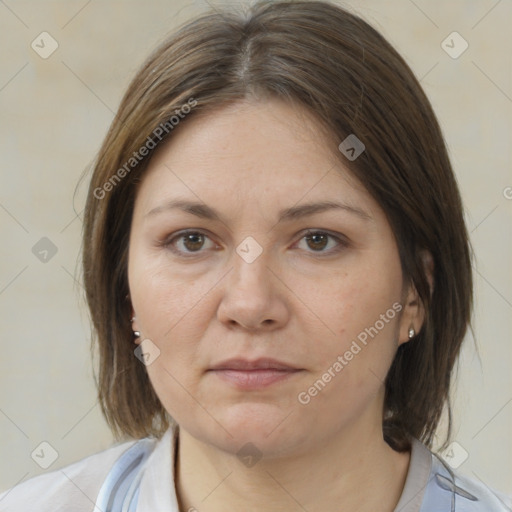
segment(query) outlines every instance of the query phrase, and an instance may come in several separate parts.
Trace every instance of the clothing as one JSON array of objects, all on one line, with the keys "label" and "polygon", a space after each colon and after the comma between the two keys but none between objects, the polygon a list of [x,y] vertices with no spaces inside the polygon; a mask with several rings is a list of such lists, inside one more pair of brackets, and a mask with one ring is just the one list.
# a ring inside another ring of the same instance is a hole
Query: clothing
[{"label": "clothing", "polygon": [[[174,463],[179,429],[171,427],[160,440],[149,438],[123,443],[58,470],[32,478],[0,494],[0,512],[180,512],[174,483]],[[449,467],[444,465],[429,449],[418,440],[413,438],[410,464],[403,492],[394,512],[511,512],[512,498],[487,487],[478,481],[452,471],[455,484],[454,488]]]}]

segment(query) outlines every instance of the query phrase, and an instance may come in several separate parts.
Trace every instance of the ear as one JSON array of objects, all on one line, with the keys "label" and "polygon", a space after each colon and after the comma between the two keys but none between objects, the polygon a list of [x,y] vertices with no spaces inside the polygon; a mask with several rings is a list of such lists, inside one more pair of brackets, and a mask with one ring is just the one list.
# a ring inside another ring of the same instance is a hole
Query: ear
[{"label": "ear", "polygon": [[[425,311],[415,286],[411,283],[406,293],[404,304],[404,308],[401,316],[398,341],[398,345],[414,340],[414,338],[420,331],[425,319]],[[432,254],[427,250],[422,250],[421,255],[424,269],[430,288],[430,296],[432,296],[434,285],[434,264]],[[411,338],[409,338],[409,330],[412,326],[416,334]]]}]

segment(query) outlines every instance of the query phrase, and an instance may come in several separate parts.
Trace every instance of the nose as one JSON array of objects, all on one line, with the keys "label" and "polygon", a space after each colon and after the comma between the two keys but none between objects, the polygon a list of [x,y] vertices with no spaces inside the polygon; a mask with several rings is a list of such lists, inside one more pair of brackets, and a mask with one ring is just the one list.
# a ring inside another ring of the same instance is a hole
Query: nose
[{"label": "nose", "polygon": [[223,295],[218,309],[217,318],[230,329],[239,328],[250,331],[265,330],[272,330],[283,327],[289,319],[289,308],[286,294],[290,293],[277,272],[270,267],[264,250],[261,255],[250,263],[235,254],[233,267],[224,281]]}]

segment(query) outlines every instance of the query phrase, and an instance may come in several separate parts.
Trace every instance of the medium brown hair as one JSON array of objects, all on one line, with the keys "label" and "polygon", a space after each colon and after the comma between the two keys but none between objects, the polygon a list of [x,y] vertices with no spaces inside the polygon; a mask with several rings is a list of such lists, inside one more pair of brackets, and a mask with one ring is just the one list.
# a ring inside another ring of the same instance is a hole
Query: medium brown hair
[{"label": "medium brown hair", "polygon": [[[405,284],[413,282],[426,313],[422,329],[410,342],[400,345],[385,381],[383,432],[385,440],[397,451],[409,449],[412,435],[431,447],[445,405],[448,411],[447,444],[451,434],[452,422],[449,391],[454,365],[471,318],[473,304],[472,251],[465,223],[462,202],[440,128],[428,99],[408,65],[384,37],[361,18],[336,5],[322,1],[263,1],[256,3],[245,12],[213,10],[184,25],[151,54],[130,84],[97,157],[87,199],[83,236],[84,283],[99,353],[98,389],[102,410],[113,432],[136,438],[152,435],[160,437],[172,421],[153,390],[144,366],[134,355],[127,269],[130,227],[137,187],[155,149],[140,158],[140,149],[151,140],[156,146],[181,127],[168,122],[192,98],[196,106],[178,122],[183,123],[198,113],[214,110],[245,98],[278,98],[304,107],[330,135],[339,161],[360,181],[385,212],[397,242]],[[336,146],[352,133],[365,144],[365,150],[355,161],[348,161]],[[421,256],[422,249],[432,253],[434,267],[432,296]],[[157,126],[168,126],[166,137],[156,140]],[[137,151],[138,161],[130,160]]]}]

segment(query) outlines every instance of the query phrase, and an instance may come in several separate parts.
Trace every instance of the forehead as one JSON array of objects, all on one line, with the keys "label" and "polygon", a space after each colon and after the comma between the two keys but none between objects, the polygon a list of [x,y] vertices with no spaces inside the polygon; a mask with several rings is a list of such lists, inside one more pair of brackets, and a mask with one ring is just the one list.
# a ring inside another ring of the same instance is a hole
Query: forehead
[{"label": "forehead", "polygon": [[343,199],[346,203],[364,201],[369,211],[377,207],[363,186],[350,172],[339,155],[334,137],[327,136],[324,127],[305,110],[298,106],[277,100],[251,101],[244,100],[209,112],[201,112],[175,128],[170,139],[157,150],[146,171],[138,194],[146,209],[170,196],[189,197],[196,200],[211,200],[221,207],[238,202],[250,206],[252,201],[265,202],[269,208],[286,206],[300,201]]}]

